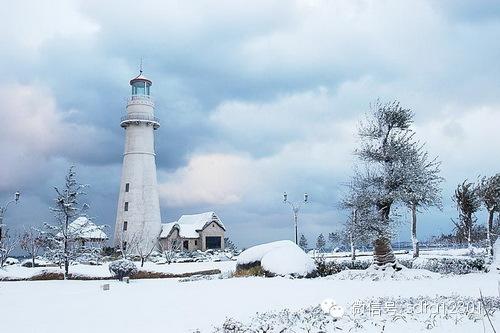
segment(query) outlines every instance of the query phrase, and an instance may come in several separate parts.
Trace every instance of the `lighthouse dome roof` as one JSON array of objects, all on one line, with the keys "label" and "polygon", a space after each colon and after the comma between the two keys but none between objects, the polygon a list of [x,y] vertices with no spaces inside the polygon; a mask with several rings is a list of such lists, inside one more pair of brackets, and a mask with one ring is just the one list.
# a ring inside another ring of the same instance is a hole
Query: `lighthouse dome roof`
[{"label": "lighthouse dome roof", "polygon": [[152,81],[143,75],[142,71],[140,71],[140,74],[132,79],[130,81],[130,85],[131,85],[136,82],[146,82],[150,85],[152,85]]}]

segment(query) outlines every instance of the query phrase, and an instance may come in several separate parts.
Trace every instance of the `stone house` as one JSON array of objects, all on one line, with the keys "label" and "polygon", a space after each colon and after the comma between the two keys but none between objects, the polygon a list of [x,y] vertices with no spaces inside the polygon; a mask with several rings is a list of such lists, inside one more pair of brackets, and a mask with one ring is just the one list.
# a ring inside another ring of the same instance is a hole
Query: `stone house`
[{"label": "stone house", "polygon": [[162,229],[159,242],[163,248],[173,249],[171,248],[187,251],[193,251],[198,250],[205,251],[209,249],[215,249],[224,250],[225,246],[224,242],[225,226],[214,212],[208,212],[204,213],[191,215],[182,215],[178,221],[169,223],[162,224]]}]

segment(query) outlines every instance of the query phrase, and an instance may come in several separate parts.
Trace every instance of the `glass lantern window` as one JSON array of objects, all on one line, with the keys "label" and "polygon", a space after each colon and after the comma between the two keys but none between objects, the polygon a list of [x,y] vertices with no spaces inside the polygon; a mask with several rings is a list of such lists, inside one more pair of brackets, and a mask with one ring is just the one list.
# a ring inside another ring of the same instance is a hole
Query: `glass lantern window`
[{"label": "glass lantern window", "polygon": [[134,82],[132,85],[132,95],[149,95],[150,93],[150,86],[147,82],[141,81],[137,81],[139,82]]}]

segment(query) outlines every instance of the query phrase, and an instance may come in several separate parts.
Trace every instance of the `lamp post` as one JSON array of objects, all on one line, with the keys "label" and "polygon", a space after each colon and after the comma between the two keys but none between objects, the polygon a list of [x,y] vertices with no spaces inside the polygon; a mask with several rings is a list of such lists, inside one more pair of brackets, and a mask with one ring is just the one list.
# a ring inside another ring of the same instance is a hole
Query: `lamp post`
[{"label": "lamp post", "polygon": [[2,240],[3,236],[3,230],[5,226],[3,223],[3,219],[8,207],[10,204],[15,202],[17,204],[18,200],[19,202],[20,193],[18,190],[14,195],[14,199],[13,199],[9,201],[2,207],[0,205],[0,241]]},{"label": "lamp post", "polygon": [[[298,246],[298,213],[301,207],[302,203],[295,203],[288,201],[288,196],[286,192],[285,191],[283,196],[284,200],[284,203],[288,203],[291,207],[293,212],[294,217],[295,237],[295,242]],[[304,192],[304,200],[303,202],[304,204],[308,202],[308,194]]]}]

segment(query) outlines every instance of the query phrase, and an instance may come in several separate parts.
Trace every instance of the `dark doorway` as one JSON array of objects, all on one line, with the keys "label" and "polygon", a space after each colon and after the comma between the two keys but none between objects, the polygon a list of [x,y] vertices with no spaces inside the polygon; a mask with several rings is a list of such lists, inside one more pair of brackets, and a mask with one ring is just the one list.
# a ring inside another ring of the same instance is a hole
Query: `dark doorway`
[{"label": "dark doorway", "polygon": [[184,240],[183,243],[183,248],[186,250],[188,250],[189,246],[189,242],[188,240]]}]

